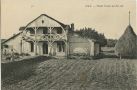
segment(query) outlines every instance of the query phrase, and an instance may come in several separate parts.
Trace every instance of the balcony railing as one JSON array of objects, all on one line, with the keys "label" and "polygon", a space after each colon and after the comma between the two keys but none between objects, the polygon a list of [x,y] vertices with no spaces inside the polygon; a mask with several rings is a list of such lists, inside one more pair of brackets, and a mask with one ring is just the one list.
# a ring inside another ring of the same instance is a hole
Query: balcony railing
[{"label": "balcony railing", "polygon": [[33,41],[31,40],[35,41],[33,40],[40,41],[55,41],[62,40],[66,40],[67,38],[65,34],[39,34],[35,35],[33,34],[27,35],[27,34],[23,36],[24,40],[29,41]]}]

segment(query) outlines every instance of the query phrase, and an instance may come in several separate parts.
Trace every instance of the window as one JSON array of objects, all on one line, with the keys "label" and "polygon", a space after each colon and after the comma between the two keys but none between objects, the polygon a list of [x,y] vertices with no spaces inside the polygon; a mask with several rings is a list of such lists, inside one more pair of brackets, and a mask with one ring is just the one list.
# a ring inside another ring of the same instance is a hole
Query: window
[{"label": "window", "polygon": [[6,45],[3,45],[4,48],[8,48],[9,46],[5,44]]},{"label": "window", "polygon": [[48,33],[46,29],[43,29],[43,34],[47,34]]},{"label": "window", "polygon": [[44,22],[44,20],[42,20],[42,25]]},{"label": "window", "polygon": [[62,29],[57,29],[57,34],[62,34]]},{"label": "window", "polygon": [[34,30],[32,29],[28,30],[30,31],[30,34],[35,34]]},{"label": "window", "polygon": [[30,42],[30,48],[31,50],[29,51],[34,52],[34,43],[32,42]]},{"label": "window", "polygon": [[43,34],[48,34],[48,29],[44,27],[43,28]]}]

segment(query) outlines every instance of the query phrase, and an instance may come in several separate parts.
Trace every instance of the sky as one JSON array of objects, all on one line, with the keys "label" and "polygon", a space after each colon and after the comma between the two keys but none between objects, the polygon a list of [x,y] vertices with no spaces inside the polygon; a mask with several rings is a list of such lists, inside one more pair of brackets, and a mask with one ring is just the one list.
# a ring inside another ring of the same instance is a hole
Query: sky
[{"label": "sky", "polygon": [[1,0],[1,38],[5,38],[6,39],[10,37],[19,32],[19,28],[26,25],[31,21],[37,17],[42,14],[46,14],[65,24],[69,24],[74,23],[75,27],[75,29],[81,29],[79,28],[89,27],[94,29],[100,33],[104,33],[107,39],[108,38],[118,39],[124,32],[129,23],[129,16],[128,12],[130,11],[131,12],[130,17],[131,26],[132,26],[136,34],[137,34],[136,21],[136,0]]}]

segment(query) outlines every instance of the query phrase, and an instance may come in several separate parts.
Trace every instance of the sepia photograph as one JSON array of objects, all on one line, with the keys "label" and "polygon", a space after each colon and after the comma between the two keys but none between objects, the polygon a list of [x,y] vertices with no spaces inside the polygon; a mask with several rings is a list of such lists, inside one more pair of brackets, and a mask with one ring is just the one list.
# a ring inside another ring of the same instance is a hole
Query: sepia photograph
[{"label": "sepia photograph", "polygon": [[136,8],[137,0],[1,0],[1,29],[0,33],[1,57],[1,90],[137,90],[137,37]]}]

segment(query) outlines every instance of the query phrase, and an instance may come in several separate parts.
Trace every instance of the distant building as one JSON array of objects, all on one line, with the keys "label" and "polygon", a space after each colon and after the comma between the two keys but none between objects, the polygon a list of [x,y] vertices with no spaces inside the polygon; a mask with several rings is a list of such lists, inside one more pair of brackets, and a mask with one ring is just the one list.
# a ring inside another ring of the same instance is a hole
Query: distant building
[{"label": "distant building", "polygon": [[95,41],[97,40],[86,39],[79,36],[75,34],[72,34],[74,29],[74,24],[68,25],[66,25],[60,22],[45,14],[43,14],[41,15],[29,23],[24,27],[20,27],[20,32],[17,34],[11,37],[2,43],[3,49],[3,54],[15,52],[20,54],[22,53],[26,53],[32,55],[32,56],[37,55],[57,56],[65,56],[76,53],[85,53],[91,55],[89,56],[94,56],[99,54],[99,44]]}]

